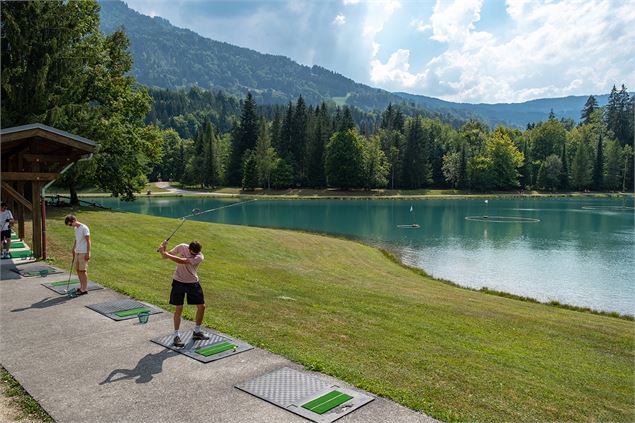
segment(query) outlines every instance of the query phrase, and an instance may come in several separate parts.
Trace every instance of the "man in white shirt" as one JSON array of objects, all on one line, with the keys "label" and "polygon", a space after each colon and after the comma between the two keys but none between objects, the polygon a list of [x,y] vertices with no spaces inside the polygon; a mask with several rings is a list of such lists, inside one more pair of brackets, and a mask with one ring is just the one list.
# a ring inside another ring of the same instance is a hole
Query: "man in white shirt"
[{"label": "man in white shirt", "polygon": [[2,259],[9,259],[10,257],[9,253],[11,241],[11,225],[13,222],[13,216],[11,212],[8,208],[7,203],[1,201],[0,206],[0,222],[2,226],[1,231],[1,241],[3,246],[1,256]]},{"label": "man in white shirt", "polygon": [[89,228],[85,225],[78,221],[74,215],[70,214],[65,217],[65,223],[66,225],[74,228],[75,234],[75,240],[72,251],[76,271],[77,271],[80,282],[80,288],[76,295],[84,295],[88,293],[88,281],[87,270],[91,247],[90,232]]}]

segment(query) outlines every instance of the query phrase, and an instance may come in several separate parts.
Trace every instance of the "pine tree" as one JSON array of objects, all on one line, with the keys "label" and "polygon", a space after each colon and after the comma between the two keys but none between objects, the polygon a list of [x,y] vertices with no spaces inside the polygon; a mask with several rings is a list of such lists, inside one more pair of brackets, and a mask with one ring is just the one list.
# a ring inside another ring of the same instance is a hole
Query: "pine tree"
[{"label": "pine tree", "polygon": [[415,189],[422,188],[429,184],[432,180],[431,170],[425,144],[425,139],[421,117],[417,116],[407,120],[405,127],[405,148],[403,158],[402,180],[405,187]]},{"label": "pine tree", "polygon": [[294,167],[295,181],[300,184],[306,179],[306,169],[307,139],[307,123],[308,119],[306,106],[303,98],[301,95],[297,101],[294,114],[293,115],[291,129],[291,140],[292,138],[291,148]]},{"label": "pine tree", "polygon": [[571,183],[574,188],[580,190],[588,188],[592,181],[591,169],[591,165],[586,146],[583,142],[579,142],[571,165]]},{"label": "pine tree", "polygon": [[581,113],[581,119],[583,124],[591,124],[591,117],[594,111],[599,108],[596,97],[592,95],[588,97],[588,98]]},{"label": "pine tree", "polygon": [[342,114],[341,121],[339,124],[338,131],[345,132],[351,129],[355,129],[355,124],[353,120],[350,108],[346,105]]},{"label": "pine tree", "polygon": [[255,155],[252,150],[246,150],[244,156],[242,170],[243,168],[242,179],[242,189],[246,191],[249,190],[254,190],[258,186],[258,182],[257,161]]},{"label": "pine tree", "polygon": [[623,168],[622,149],[619,143],[613,140],[607,141],[606,156],[606,170],[605,187],[609,190],[617,190],[621,189],[623,182],[623,174],[622,176]]},{"label": "pine tree", "polygon": [[604,171],[604,163],[603,148],[602,137],[601,134],[598,140],[595,158],[593,166],[592,175],[592,180],[593,188],[598,191],[603,189]]},{"label": "pine tree", "polygon": [[561,170],[560,177],[559,186],[561,190],[567,190],[569,187],[569,172],[567,163],[566,142],[565,140],[562,147],[562,152],[560,157],[561,165]]},{"label": "pine tree", "polygon": [[616,137],[619,131],[621,110],[620,99],[619,94],[614,84],[611,91],[609,95],[608,102],[604,110],[604,116],[606,125],[609,130],[613,131],[613,133]]},{"label": "pine tree", "polygon": [[240,184],[242,177],[242,162],[245,151],[254,150],[258,134],[258,119],[256,113],[256,103],[249,91],[246,99],[243,103],[240,120],[237,130],[233,131],[232,148],[231,156],[228,171],[228,182],[231,186]]},{"label": "pine tree", "polygon": [[208,119],[203,126],[202,135],[202,140],[204,145],[203,152],[203,160],[202,162],[203,166],[200,170],[202,177],[202,183],[204,187],[213,187],[217,185],[218,181],[218,170],[216,150],[216,139],[214,130],[210,121]]}]

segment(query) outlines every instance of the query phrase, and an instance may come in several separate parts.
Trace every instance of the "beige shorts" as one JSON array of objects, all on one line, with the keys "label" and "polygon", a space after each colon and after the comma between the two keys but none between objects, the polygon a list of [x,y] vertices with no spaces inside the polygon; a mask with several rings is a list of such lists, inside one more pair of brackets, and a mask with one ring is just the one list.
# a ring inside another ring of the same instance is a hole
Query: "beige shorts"
[{"label": "beige shorts", "polygon": [[76,270],[79,271],[87,271],[88,263],[86,259],[86,253],[76,253],[75,256],[76,266]]}]

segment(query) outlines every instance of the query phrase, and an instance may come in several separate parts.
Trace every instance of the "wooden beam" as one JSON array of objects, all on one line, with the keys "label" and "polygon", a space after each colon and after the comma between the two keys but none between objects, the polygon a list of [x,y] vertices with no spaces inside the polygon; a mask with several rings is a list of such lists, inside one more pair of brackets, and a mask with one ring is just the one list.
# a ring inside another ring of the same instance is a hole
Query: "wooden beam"
[{"label": "wooden beam", "polygon": [[1,185],[3,190],[4,189],[9,195],[21,204],[31,211],[32,209],[32,205],[30,201],[28,200],[21,194],[12,187],[6,182],[2,180]]},{"label": "wooden beam", "polygon": [[74,160],[73,158],[67,155],[55,155],[33,154],[23,154],[24,160],[31,162],[42,162],[46,163],[55,162],[68,163]]},{"label": "wooden beam", "polygon": [[59,173],[48,173],[26,172],[2,172],[2,179],[10,181],[53,181],[59,177]]},{"label": "wooden beam", "polygon": [[6,134],[2,136],[3,143],[13,141],[37,137],[53,141],[87,152],[94,152],[97,147],[62,135],[44,130],[40,128],[34,128],[29,130],[16,133]]}]

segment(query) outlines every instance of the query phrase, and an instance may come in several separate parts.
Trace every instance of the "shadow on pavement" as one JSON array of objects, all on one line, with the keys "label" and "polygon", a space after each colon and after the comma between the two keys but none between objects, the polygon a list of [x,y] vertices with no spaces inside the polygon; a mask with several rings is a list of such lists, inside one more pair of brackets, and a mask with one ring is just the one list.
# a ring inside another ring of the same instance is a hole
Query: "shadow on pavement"
[{"label": "shadow on pavement", "polygon": [[47,297],[35,303],[28,307],[20,308],[11,310],[11,312],[20,312],[31,309],[42,309],[57,305],[62,304],[71,299],[67,296],[63,296],[59,297],[50,298],[52,297]]},{"label": "shadow on pavement", "polygon": [[[135,368],[131,369],[116,369],[111,372],[105,380],[99,383],[99,385],[130,379],[135,379],[135,383],[141,384],[150,382],[153,378],[153,376],[162,372],[163,362],[167,359],[179,355],[178,353],[168,349],[165,349],[160,352],[155,354],[148,354],[139,360]],[[121,377],[114,378],[117,374],[121,374]]]}]

